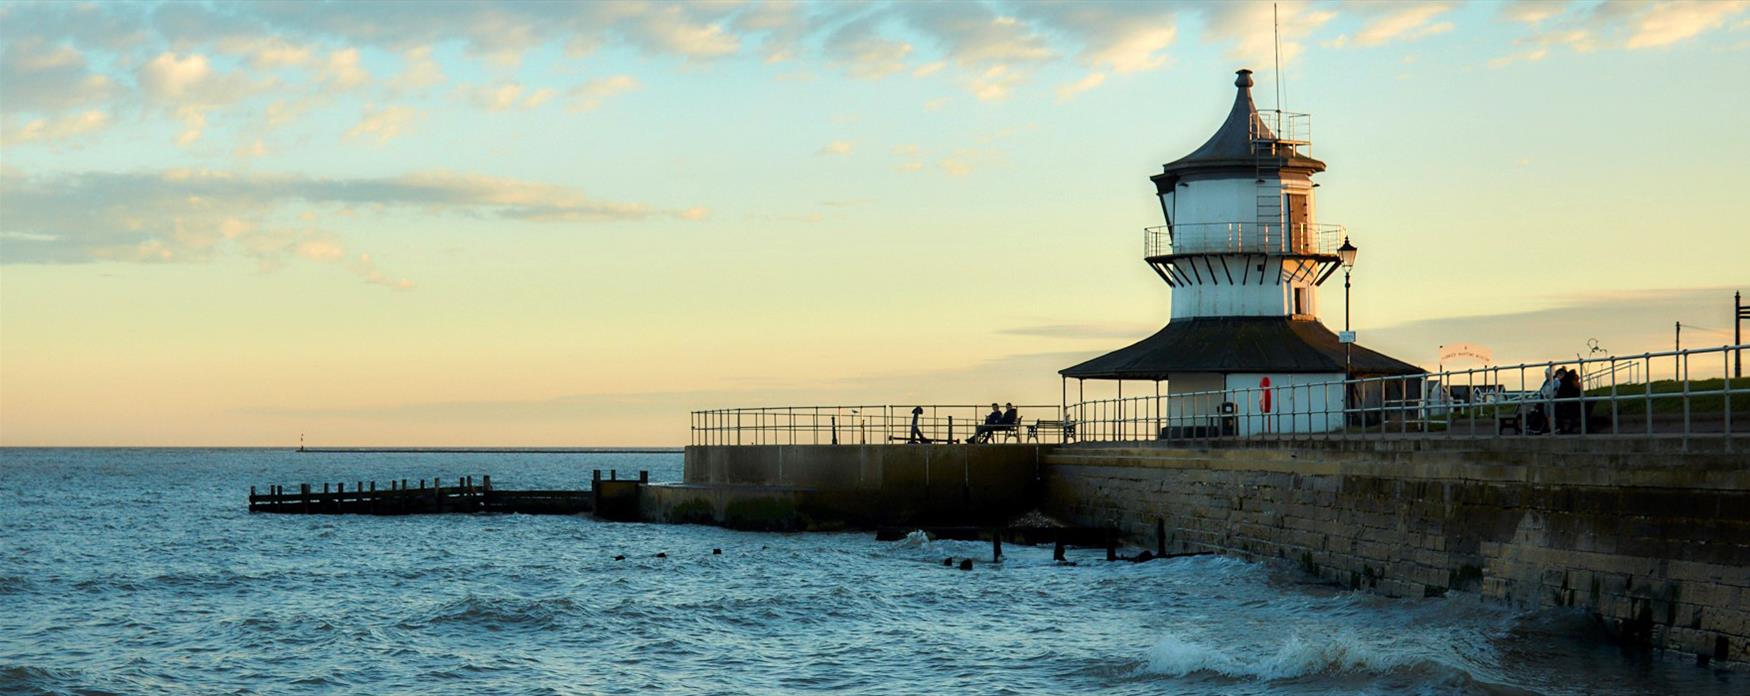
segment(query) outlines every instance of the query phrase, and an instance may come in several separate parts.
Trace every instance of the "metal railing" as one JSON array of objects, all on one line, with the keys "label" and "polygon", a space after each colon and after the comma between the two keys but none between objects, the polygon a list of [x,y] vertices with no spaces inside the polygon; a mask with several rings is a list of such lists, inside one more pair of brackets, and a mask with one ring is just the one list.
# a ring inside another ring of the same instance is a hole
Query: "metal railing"
[{"label": "metal railing", "polygon": [[[748,445],[803,444],[826,445],[905,444],[915,441],[938,443],[957,443],[979,434],[990,408],[988,404],[956,405],[880,405],[790,406],[712,409],[691,412],[690,445]],[[1075,436],[1075,424],[1064,424],[1060,405],[1028,405],[1017,405],[1018,423],[1013,427],[990,432],[990,442],[1060,443]],[[912,412],[917,408],[924,409],[920,415]]]},{"label": "metal railing", "polygon": [[[1289,112],[1277,110],[1261,110],[1256,113],[1268,132],[1256,132],[1250,133],[1255,147],[1266,148],[1278,143],[1290,146],[1311,146],[1311,119],[1309,114]],[[1267,150],[1261,154],[1271,154]]]},{"label": "metal railing", "polygon": [[[1692,438],[1719,438],[1730,451],[1736,438],[1750,437],[1750,380],[1732,377],[1733,354],[1750,346],[1741,344],[1710,348],[1487,367],[1398,376],[1307,382],[1117,399],[1086,400],[1069,406],[1068,415],[1078,423],[1077,439],[1084,442],[1205,441],[1221,439],[1310,440],[1402,437],[1600,437],[1681,438],[1685,447]],[[1553,386],[1546,375],[1559,367],[1602,378],[1600,385],[1563,389]],[[1618,382],[1628,363],[1643,377],[1668,368],[1674,379]]]},{"label": "metal railing", "polygon": [[1179,254],[1253,253],[1271,255],[1334,255],[1346,236],[1344,225],[1319,223],[1265,224],[1237,222],[1212,222],[1179,224],[1144,228],[1144,259]]}]

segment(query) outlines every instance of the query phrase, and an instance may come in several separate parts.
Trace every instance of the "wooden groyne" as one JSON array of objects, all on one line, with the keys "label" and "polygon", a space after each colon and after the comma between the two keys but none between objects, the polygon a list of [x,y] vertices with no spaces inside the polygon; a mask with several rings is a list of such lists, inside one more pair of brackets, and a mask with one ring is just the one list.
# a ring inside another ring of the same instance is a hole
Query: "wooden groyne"
[{"label": "wooden groyne", "polygon": [[[489,474],[481,476],[478,482],[471,476],[454,479],[447,487],[441,479],[395,479],[382,486],[376,481],[354,481],[349,488],[347,482],[314,484],[304,483],[291,490],[284,486],[268,486],[265,493],[251,486],[248,500],[250,512],[293,514],[349,514],[394,515],[452,513],[578,514],[597,512],[605,507],[618,514],[628,492],[635,507],[636,485],[648,481],[648,473],[640,471],[640,479],[620,481],[614,473],[604,482],[598,469],[593,476],[594,486],[588,490],[502,490],[494,488]],[[634,486],[628,491],[619,489]]]}]

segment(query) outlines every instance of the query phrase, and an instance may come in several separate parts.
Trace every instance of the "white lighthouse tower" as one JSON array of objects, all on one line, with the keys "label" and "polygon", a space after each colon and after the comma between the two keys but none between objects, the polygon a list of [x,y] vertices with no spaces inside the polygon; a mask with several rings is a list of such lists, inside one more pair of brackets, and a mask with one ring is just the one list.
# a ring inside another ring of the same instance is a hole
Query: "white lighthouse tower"
[{"label": "white lighthouse tower", "polygon": [[[1345,390],[1304,386],[1355,377],[1422,373],[1420,368],[1358,346],[1346,346],[1318,320],[1316,289],[1341,267],[1347,236],[1343,226],[1317,222],[1314,175],[1325,170],[1326,164],[1310,156],[1309,122],[1307,115],[1257,110],[1251,95],[1251,70],[1238,70],[1235,100],[1224,122],[1205,143],[1152,177],[1166,224],[1144,229],[1144,260],[1172,288],[1171,317],[1164,329],[1140,342],[1060,371],[1065,378],[1121,381],[1143,380],[1166,385],[1170,410],[1163,423],[1203,423],[1201,415],[1236,415],[1229,428],[1320,431],[1338,427],[1341,415],[1316,419],[1309,414],[1341,413],[1346,399]],[[1269,388],[1276,399],[1173,399],[1173,395],[1262,388]]]}]

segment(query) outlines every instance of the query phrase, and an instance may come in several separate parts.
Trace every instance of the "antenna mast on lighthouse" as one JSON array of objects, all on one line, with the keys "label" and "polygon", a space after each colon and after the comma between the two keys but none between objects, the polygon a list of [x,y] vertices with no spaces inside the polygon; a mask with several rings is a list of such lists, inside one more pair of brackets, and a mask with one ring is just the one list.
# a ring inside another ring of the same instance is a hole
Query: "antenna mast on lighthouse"
[{"label": "antenna mast on lighthouse", "polygon": [[1283,110],[1284,94],[1284,89],[1280,55],[1281,51],[1279,17],[1278,12],[1278,4],[1273,3],[1272,8],[1274,56],[1275,70],[1273,77],[1276,90],[1275,110],[1279,113]]}]

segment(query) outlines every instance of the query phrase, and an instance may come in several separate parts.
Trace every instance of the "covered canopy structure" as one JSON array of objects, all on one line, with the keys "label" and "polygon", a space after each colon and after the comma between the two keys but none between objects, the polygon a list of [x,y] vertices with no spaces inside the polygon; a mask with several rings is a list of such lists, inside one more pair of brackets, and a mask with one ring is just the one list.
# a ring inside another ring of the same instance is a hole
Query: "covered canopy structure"
[{"label": "covered canopy structure", "polygon": [[[1073,379],[1167,381],[1173,374],[1204,373],[1341,373],[1345,371],[1345,350],[1337,335],[1318,321],[1275,317],[1210,317],[1173,321],[1153,335],[1127,346],[1059,371],[1063,377]],[[1349,377],[1367,377],[1421,374],[1425,369],[1354,344],[1349,357]]]}]

